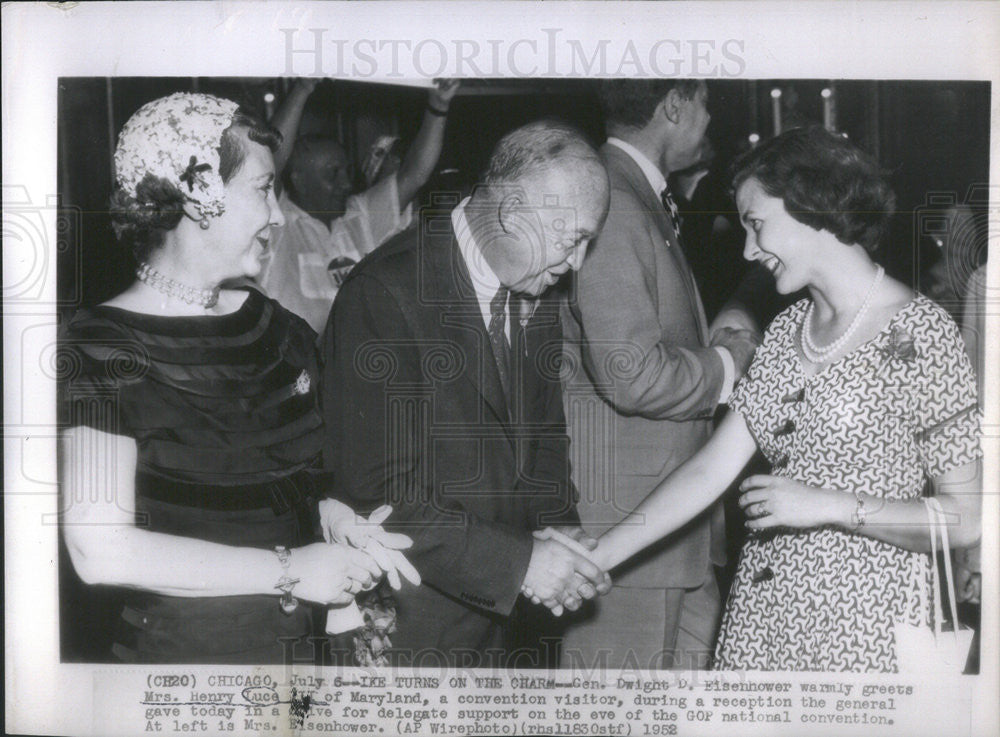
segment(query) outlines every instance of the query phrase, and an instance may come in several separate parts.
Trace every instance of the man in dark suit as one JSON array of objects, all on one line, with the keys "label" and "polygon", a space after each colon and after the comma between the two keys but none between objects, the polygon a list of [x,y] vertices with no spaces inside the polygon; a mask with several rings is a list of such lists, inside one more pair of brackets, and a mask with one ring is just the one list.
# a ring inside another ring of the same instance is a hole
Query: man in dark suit
[{"label": "man in dark suit", "polygon": [[[595,535],[620,520],[662,479],[696,451],[709,437],[712,415],[749,363],[757,338],[749,331],[725,327],[711,335],[697,288],[679,242],[677,211],[665,183],[669,173],[696,162],[709,119],[706,83],[686,80],[616,80],[603,83],[600,94],[610,138],[601,151],[612,184],[608,220],[575,278],[576,290],[563,314],[569,373],[565,391],[576,482],[582,496],[578,507],[585,529]],[[721,506],[717,506],[652,550],[614,573],[615,586],[608,595],[583,607],[563,638],[564,662],[590,667],[704,667],[715,637],[721,606],[712,564],[724,563],[724,529]]]},{"label": "man in dark suit", "polygon": [[384,527],[413,537],[414,544],[405,554],[422,575],[423,585],[396,591],[397,627],[390,656],[395,664],[531,665],[530,660],[505,663],[500,630],[523,589],[554,610],[574,607],[608,585],[605,574],[558,540],[535,538],[532,533],[548,526],[580,529],[570,477],[559,371],[562,341],[558,302],[548,290],[567,271],[578,268],[608,209],[608,180],[598,155],[575,130],[544,121],[526,126],[506,135],[495,148],[483,183],[449,215],[425,218],[419,228],[396,236],[363,260],[343,283],[324,333],[322,398],[328,434],[324,460],[335,472],[336,497],[361,512],[386,503],[395,509]]}]

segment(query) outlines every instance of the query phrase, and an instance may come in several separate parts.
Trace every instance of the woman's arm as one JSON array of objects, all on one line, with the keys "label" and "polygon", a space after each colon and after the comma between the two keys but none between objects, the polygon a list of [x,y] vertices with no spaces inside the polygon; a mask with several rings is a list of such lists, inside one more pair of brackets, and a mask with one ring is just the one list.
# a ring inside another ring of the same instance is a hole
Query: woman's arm
[{"label": "woman's arm", "polygon": [[[77,426],[62,435],[62,529],[75,570],[86,583],[115,585],[183,597],[253,594],[279,595],[275,585],[284,573],[276,555],[270,550],[235,547],[141,529],[134,524],[136,447],[134,439]],[[355,593],[381,574],[379,568],[365,552],[339,545],[317,543],[292,550],[287,575],[300,579],[293,592],[297,597],[322,603],[343,604],[352,600]]]},{"label": "woman's arm", "polygon": [[[782,477],[759,475],[750,477],[741,485],[740,503],[750,518],[746,525],[753,530],[777,527],[807,528],[830,524],[910,550],[925,552],[931,550],[926,511],[921,500],[888,500],[862,491],[857,495],[842,491],[813,487]],[[936,494],[949,521],[949,541],[952,548],[964,548],[977,544],[981,534],[981,463],[975,460],[931,480]],[[863,506],[859,515],[858,496]]]},{"label": "woman's arm", "polygon": [[592,556],[601,569],[609,570],[643,549],[686,524],[718,499],[751,458],[756,450],[756,444],[742,416],[731,410],[706,445],[665,479],[621,522],[602,536]]}]

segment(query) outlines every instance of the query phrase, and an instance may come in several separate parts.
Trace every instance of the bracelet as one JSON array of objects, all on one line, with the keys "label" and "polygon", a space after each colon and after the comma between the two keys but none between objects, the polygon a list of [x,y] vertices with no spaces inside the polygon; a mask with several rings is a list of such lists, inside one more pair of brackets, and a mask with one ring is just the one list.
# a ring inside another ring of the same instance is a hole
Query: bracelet
[{"label": "bracelet", "polygon": [[851,519],[854,523],[854,531],[857,532],[866,524],[866,511],[863,498],[860,493],[855,493],[856,503],[856,507]]},{"label": "bracelet", "polygon": [[279,589],[282,593],[278,603],[285,614],[291,614],[298,606],[299,602],[292,594],[293,589],[300,579],[288,577],[289,564],[291,552],[283,546],[275,546],[274,551],[277,556],[282,569],[282,575],[279,579],[274,588]]},{"label": "bracelet", "polygon": [[433,106],[432,104],[428,103],[426,106],[426,111],[431,114],[438,117],[447,117],[448,113],[448,109],[442,110]]}]

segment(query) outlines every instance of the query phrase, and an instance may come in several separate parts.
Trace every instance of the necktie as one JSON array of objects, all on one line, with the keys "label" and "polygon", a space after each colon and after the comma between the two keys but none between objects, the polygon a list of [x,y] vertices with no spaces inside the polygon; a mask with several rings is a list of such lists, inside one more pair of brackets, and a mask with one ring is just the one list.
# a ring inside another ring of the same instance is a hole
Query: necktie
[{"label": "necktie", "polygon": [[502,285],[490,303],[490,311],[491,317],[488,332],[501,383],[508,403],[511,401],[510,360],[510,347],[505,331],[508,289]]},{"label": "necktie", "polygon": [[661,192],[661,198],[664,209],[668,212],[678,245],[681,243],[681,235],[679,211],[675,202],[671,195],[668,186]]}]

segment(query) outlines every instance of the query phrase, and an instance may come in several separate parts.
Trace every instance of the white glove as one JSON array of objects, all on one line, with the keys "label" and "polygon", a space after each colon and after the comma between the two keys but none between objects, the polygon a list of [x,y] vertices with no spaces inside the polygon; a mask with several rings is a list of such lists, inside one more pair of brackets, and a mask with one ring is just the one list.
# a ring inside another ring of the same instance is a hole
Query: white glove
[{"label": "white glove", "polygon": [[392,507],[387,505],[379,506],[367,519],[357,514],[348,506],[334,499],[325,499],[319,502],[320,523],[326,542],[347,544],[364,550],[370,538],[376,540],[387,548],[399,550],[412,546],[412,541],[407,535],[387,532],[381,527],[381,523],[392,513]]},{"label": "white glove", "polygon": [[326,542],[347,544],[366,551],[385,572],[391,586],[398,590],[401,586],[400,574],[414,585],[420,585],[421,581],[419,573],[400,551],[412,546],[412,539],[403,534],[386,532],[380,524],[391,515],[392,507],[385,504],[373,511],[367,520],[354,512],[349,506],[332,499],[326,499],[319,502],[321,525]]}]

